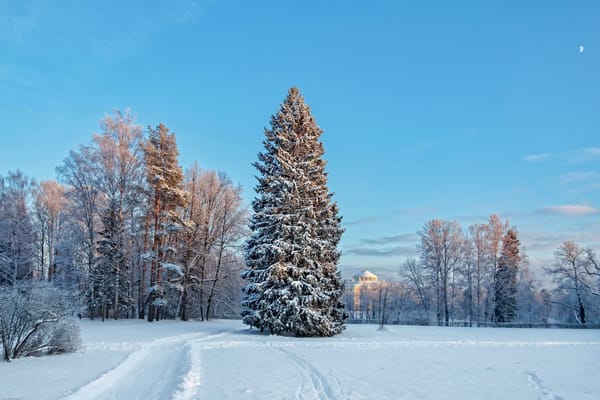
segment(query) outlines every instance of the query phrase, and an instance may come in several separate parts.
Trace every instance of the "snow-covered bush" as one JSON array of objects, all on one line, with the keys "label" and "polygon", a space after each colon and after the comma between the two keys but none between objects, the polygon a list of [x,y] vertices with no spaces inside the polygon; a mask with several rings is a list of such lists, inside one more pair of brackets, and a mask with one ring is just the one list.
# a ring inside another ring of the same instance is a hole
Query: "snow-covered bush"
[{"label": "snow-covered bush", "polygon": [[48,353],[53,354],[72,353],[77,351],[81,345],[80,327],[78,321],[71,316],[60,321],[53,326],[48,344]]},{"label": "snow-covered bush", "polygon": [[71,316],[73,308],[69,293],[47,284],[24,283],[14,286],[0,288],[0,335],[4,360],[9,361],[15,358],[77,351],[81,342],[77,322]]}]

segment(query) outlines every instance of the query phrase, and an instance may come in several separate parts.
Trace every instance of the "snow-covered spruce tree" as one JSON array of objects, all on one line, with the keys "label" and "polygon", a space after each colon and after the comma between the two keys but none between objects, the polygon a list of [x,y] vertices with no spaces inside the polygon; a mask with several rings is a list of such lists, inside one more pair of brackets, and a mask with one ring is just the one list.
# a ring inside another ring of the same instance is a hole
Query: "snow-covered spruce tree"
[{"label": "snow-covered spruce tree", "polygon": [[133,304],[133,298],[128,293],[128,272],[126,255],[123,249],[122,241],[123,235],[123,217],[118,209],[118,205],[111,201],[109,208],[105,210],[102,220],[104,229],[99,232],[101,238],[98,242],[97,251],[99,255],[90,274],[90,288],[87,295],[89,315],[92,317],[99,316],[104,320],[110,313],[115,320],[122,314],[127,315]]},{"label": "snow-covered spruce tree", "polygon": [[278,113],[271,118],[271,129],[265,129],[264,151],[258,154],[259,161],[254,164],[259,173],[250,225],[252,234],[245,247],[246,268],[241,276],[249,282],[243,289],[245,297],[242,303],[242,316],[245,324],[276,334],[290,334],[298,336],[331,336],[341,333],[346,315],[340,300],[345,290],[337,266],[340,255],[337,247],[343,232],[337,206],[332,200],[332,194],[328,192],[323,146],[319,139],[322,133],[298,89],[294,87],[290,90]]},{"label": "snow-covered spruce tree", "polygon": [[494,300],[495,304],[494,313],[494,320],[497,322],[511,322],[515,317],[517,313],[517,302],[516,298],[517,292],[517,275],[521,258],[519,252],[520,242],[517,237],[517,232],[514,228],[507,231],[502,240],[502,250],[498,262],[498,266],[495,272],[494,283]]}]

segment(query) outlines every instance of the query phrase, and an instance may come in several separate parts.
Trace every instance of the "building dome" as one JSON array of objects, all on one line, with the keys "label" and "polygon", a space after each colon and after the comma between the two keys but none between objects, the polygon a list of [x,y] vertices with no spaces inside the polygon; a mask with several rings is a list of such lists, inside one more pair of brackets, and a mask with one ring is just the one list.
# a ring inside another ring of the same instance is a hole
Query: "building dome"
[{"label": "building dome", "polygon": [[374,274],[367,270],[365,270],[353,276],[353,280],[361,282],[372,281],[377,281],[378,277]]}]

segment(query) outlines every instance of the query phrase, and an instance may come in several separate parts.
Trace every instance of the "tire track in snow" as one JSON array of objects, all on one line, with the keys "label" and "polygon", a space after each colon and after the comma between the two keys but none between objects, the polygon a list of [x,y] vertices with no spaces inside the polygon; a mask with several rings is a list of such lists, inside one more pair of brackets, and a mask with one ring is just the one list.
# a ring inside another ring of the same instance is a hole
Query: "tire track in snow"
[{"label": "tire track in snow", "polygon": [[329,400],[334,400],[338,398],[330,385],[326,377],[322,374],[311,364],[303,358],[281,347],[277,348],[298,365],[307,375],[309,377],[312,389],[318,399]]},{"label": "tire track in snow", "polygon": [[[132,352],[117,366],[70,393],[65,394],[61,399],[66,400],[117,399],[126,399],[161,400],[171,398],[181,376],[185,378],[194,365],[190,360],[187,373],[183,369],[186,365],[181,361],[189,355],[190,348],[187,343],[208,340],[225,335],[225,333],[203,336],[201,332],[158,339],[141,345],[139,349]],[[192,387],[199,387],[199,378]]]},{"label": "tire track in snow", "polygon": [[546,400],[565,400],[561,397],[555,395],[551,389],[545,386],[540,378],[534,373],[529,371],[525,371],[531,386],[538,391],[540,395],[539,399]]}]

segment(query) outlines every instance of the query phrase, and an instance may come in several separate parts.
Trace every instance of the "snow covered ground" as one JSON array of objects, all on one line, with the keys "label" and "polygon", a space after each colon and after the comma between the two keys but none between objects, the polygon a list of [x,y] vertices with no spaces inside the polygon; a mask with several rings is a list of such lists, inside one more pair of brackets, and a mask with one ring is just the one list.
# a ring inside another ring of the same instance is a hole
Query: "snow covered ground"
[{"label": "snow covered ground", "polygon": [[600,330],[562,330],[422,327],[392,326],[381,332],[372,325],[349,325],[343,335],[333,338],[314,338],[304,339],[261,335],[249,330],[238,321],[220,321],[207,323],[164,321],[150,324],[143,321],[82,321],[83,350],[76,354],[16,360],[9,364],[0,362],[0,399],[69,399],[144,399],[407,399],[578,399],[600,399]]}]

